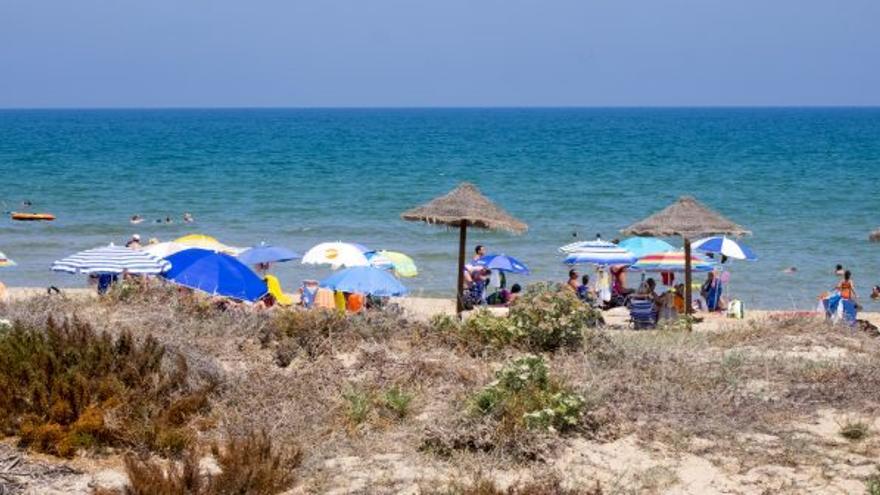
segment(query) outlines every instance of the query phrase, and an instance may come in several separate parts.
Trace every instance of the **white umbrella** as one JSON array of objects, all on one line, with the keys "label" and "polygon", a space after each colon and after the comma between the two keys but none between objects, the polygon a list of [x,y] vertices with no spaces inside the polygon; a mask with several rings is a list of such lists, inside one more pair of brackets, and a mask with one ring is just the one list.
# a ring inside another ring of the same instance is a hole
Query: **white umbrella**
[{"label": "white umbrella", "polygon": [[172,267],[169,262],[139,250],[134,250],[124,247],[111,245],[105,247],[101,247],[80,252],[53,263],[51,270],[72,273],[95,274],[118,274],[122,273],[141,274],[158,274],[166,271]]},{"label": "white umbrella", "polygon": [[370,266],[370,262],[363,251],[363,247],[352,243],[336,242],[326,242],[317,245],[308,250],[304,255],[302,259],[302,264],[329,264],[335,269],[343,266],[347,267],[362,266]]}]

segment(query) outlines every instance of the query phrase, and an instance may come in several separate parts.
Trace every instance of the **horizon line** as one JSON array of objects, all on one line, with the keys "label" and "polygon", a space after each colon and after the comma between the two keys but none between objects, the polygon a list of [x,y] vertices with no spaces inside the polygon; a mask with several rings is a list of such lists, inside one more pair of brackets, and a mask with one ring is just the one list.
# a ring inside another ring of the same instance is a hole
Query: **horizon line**
[{"label": "horizon line", "polygon": [[384,105],[370,106],[366,105],[344,106],[263,106],[257,105],[199,106],[24,106],[0,107],[0,111],[68,111],[75,110],[84,111],[145,110],[157,111],[166,110],[576,110],[581,109],[586,110],[667,109],[671,110],[678,109],[880,109],[880,104],[862,105],[806,104],[802,105],[594,105],[509,105],[446,105],[430,106]]}]

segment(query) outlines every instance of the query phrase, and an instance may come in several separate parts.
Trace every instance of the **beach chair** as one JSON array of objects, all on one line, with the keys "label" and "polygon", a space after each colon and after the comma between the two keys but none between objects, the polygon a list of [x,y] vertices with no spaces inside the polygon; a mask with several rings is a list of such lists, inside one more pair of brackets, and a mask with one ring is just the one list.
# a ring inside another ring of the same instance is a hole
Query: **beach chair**
[{"label": "beach chair", "polygon": [[301,295],[301,305],[305,308],[311,308],[314,306],[317,293],[319,289],[318,281],[304,281],[300,289]]},{"label": "beach chair", "polygon": [[264,278],[267,285],[268,291],[272,296],[277,304],[284,306],[291,306],[294,300],[288,295],[284,293],[278,279],[274,275],[268,274]]},{"label": "beach chair", "polygon": [[656,328],[657,316],[654,310],[654,305],[652,301],[647,299],[630,299],[630,321],[634,329],[651,329]]}]

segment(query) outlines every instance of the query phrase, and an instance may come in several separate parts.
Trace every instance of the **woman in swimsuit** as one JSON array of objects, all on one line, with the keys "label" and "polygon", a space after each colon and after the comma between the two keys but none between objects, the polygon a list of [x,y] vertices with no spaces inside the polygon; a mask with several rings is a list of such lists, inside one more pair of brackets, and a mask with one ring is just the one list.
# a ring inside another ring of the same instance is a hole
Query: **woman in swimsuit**
[{"label": "woman in swimsuit", "polygon": [[851,271],[847,270],[844,272],[843,279],[837,284],[836,289],[840,295],[842,299],[856,300],[857,296],[852,277]]}]

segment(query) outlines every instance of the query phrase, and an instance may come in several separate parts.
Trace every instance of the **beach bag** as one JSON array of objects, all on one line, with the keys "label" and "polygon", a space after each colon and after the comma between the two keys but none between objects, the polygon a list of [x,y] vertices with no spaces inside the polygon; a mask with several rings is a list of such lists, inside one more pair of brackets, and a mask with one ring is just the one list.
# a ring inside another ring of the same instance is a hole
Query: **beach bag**
[{"label": "beach bag", "polygon": [[744,306],[741,300],[732,300],[728,306],[727,315],[729,318],[740,319],[744,319]]}]

